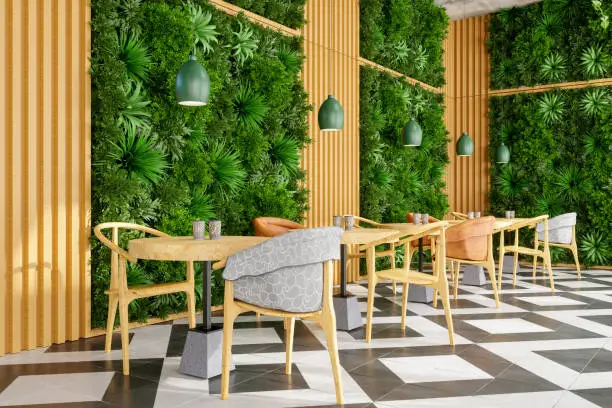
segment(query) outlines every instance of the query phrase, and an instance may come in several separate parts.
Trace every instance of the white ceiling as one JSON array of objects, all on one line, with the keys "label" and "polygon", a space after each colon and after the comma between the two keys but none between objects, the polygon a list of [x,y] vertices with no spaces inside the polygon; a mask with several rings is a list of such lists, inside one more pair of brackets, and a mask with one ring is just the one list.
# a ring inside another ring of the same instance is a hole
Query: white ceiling
[{"label": "white ceiling", "polygon": [[515,6],[522,6],[537,2],[540,0],[435,0],[436,3],[445,7],[451,20],[456,20],[469,17],[488,14],[504,8],[509,8]]}]

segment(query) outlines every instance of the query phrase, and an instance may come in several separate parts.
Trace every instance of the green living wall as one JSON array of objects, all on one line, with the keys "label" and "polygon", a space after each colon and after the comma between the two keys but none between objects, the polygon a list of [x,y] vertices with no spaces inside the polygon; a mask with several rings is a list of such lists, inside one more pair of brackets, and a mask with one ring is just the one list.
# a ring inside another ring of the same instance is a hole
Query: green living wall
[{"label": "green living wall", "polygon": [[[380,71],[363,67],[360,73],[360,208],[361,216],[380,222],[405,222],[406,212],[426,212],[436,217],[441,217],[448,211],[448,204],[444,189],[443,175],[448,161],[447,145],[448,140],[443,117],[443,95],[426,91],[419,87]],[[403,147],[401,136],[403,127],[413,115],[423,130],[423,138],[421,147]]]},{"label": "green living wall", "polygon": [[491,61],[491,89],[499,89],[608,77],[612,76],[612,28],[603,29],[602,20],[612,16],[612,1],[602,1],[599,8],[594,8],[592,0],[545,0],[536,4],[524,7],[503,10],[493,15],[489,25],[490,37],[488,43]]},{"label": "green living wall", "polygon": [[291,28],[300,28],[305,24],[304,11],[304,6],[307,0],[227,0],[228,2],[244,9],[255,13],[281,24]]},{"label": "green living wall", "polygon": [[436,87],[444,85],[444,70],[442,58],[442,42],[446,36],[448,24],[448,17],[444,9],[436,4],[433,0],[360,0],[360,55],[365,58],[406,75]]},{"label": "green living wall", "polygon": [[[576,212],[578,216],[577,232],[581,261],[590,264],[606,264],[612,262],[612,237],[609,233],[612,223],[612,89],[607,87],[571,90],[557,89],[542,93],[494,97],[490,99],[491,177],[490,205],[493,214],[503,214],[504,210],[514,209],[518,216],[530,217],[545,213],[553,216],[568,212]],[[509,86],[528,85],[541,81],[556,82],[610,75],[609,55],[612,45],[609,28],[602,26],[602,14],[611,11],[609,3],[596,13],[590,1],[580,0],[556,1],[546,0],[541,3],[520,9],[504,10],[493,16],[490,29],[491,39],[489,46],[493,73],[492,86],[502,88]],[[563,60],[562,75],[553,79],[544,75],[543,63],[551,56],[559,54]],[[494,150],[502,141],[510,147],[511,157],[509,164],[496,164],[494,158]],[[582,50],[599,47],[604,57],[597,65],[586,63]],[[552,252],[553,261],[573,262],[569,252],[555,248]],[[531,234],[521,237],[525,245],[531,245],[533,238]],[[597,70],[598,75],[593,75],[593,69]]]},{"label": "green living wall", "polygon": [[[300,221],[307,205],[307,191],[300,186],[304,176],[299,167],[300,150],[308,142],[306,117],[310,108],[300,77],[303,58],[300,39],[285,36],[220,12],[203,0],[191,3],[180,1],[92,0],[92,225],[110,221],[125,221],[148,225],[173,235],[191,235],[192,220],[217,218],[223,221],[223,234],[247,234],[251,232],[251,219],[263,215],[277,216]],[[211,76],[211,95],[209,104],[201,108],[179,106],[174,95],[174,82],[179,68],[194,51]],[[92,326],[105,325],[107,297],[102,293],[110,285],[109,251],[94,238],[92,242]],[[128,280],[131,285],[184,280],[185,264],[165,262],[144,262],[129,267]],[[185,309],[185,295],[178,294],[134,301],[130,306],[131,319],[145,320],[151,316],[162,316]],[[214,301],[220,301],[222,288],[218,275],[213,286]],[[137,235],[125,234],[122,243]]]},{"label": "green living wall", "polygon": [[[494,150],[491,151],[491,180],[490,205],[493,214],[503,214],[506,209],[516,209],[517,216],[530,217],[542,214],[556,215],[575,211],[578,215],[577,232],[581,261],[590,264],[605,264],[611,261],[612,236],[608,233],[612,227],[612,115],[610,96],[612,88],[591,88],[583,90],[560,90],[539,94],[520,94],[512,96],[492,98],[490,104],[490,129],[491,145],[496,146],[503,140],[511,149],[511,160],[509,164],[499,165],[494,162]],[[556,249],[552,253],[554,261],[572,262],[570,252]],[[525,243],[530,245],[532,238],[531,234],[523,238]]]}]

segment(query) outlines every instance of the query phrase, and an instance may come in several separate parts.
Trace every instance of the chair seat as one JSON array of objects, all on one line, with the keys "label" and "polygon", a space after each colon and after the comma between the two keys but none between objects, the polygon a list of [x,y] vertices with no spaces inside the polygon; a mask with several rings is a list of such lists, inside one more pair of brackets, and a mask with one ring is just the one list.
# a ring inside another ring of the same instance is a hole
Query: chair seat
[{"label": "chair seat", "polygon": [[396,268],[392,269],[382,270],[376,272],[377,277],[381,279],[386,279],[420,285],[432,285],[438,282],[438,278],[430,274],[416,271],[407,271],[401,268]]}]

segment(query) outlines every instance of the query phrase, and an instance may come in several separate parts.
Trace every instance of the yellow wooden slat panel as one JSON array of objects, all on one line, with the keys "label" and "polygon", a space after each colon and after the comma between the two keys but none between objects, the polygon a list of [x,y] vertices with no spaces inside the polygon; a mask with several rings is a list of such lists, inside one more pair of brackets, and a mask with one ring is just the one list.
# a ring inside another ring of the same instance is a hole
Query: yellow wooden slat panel
[{"label": "yellow wooden slat panel", "polygon": [[[0,200],[0,320],[0,355],[5,354],[7,349],[8,304],[7,288],[9,283],[7,269],[7,261],[10,250],[8,246],[8,220],[7,213],[8,209],[7,202],[7,198]],[[9,197],[7,189],[8,184],[7,179],[8,173],[7,162],[8,126],[7,114],[9,103],[9,96],[8,92],[0,92],[0,165],[2,169],[2,174],[0,174],[0,193],[1,197]],[[9,86],[9,80],[7,66],[7,61],[11,57],[7,57],[9,36],[7,23],[8,7],[9,3],[8,2],[0,2],[0,21],[3,25],[0,52],[0,82],[2,89],[8,90]]]}]

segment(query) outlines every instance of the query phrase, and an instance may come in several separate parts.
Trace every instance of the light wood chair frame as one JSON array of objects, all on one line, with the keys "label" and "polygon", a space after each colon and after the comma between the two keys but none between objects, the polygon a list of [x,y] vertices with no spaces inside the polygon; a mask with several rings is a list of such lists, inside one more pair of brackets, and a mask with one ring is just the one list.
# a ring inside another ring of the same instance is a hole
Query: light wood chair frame
[{"label": "light wood chair frame", "polygon": [[325,261],[323,267],[323,285],[322,308],[318,311],[303,313],[294,313],[260,307],[240,301],[234,299],[234,281],[225,281],[223,343],[221,399],[228,399],[231,362],[231,352],[234,321],[240,314],[251,311],[257,312],[270,316],[282,317],[285,321],[286,351],[286,360],[285,371],[287,375],[291,374],[293,342],[295,319],[299,318],[314,321],[320,324],[325,334],[334,380],[337,404],[342,405],[344,401],[336,332],[336,319],[333,304],[333,276],[334,272],[333,261]]},{"label": "light wood chair frame", "polygon": [[493,290],[496,307],[500,308],[499,293],[500,289],[496,281],[496,267],[493,252],[493,231],[487,235],[487,255],[485,260],[469,260],[458,258],[446,257],[447,261],[450,261],[451,267],[451,276],[453,280],[453,296],[456,301],[458,294],[458,288],[459,272],[461,264],[469,264],[477,266],[481,266],[487,269]]},{"label": "light wood chair frame", "polygon": [[[371,343],[374,297],[376,284],[382,279],[389,279],[403,284],[402,301],[401,331],[405,332],[408,291],[409,284],[411,283],[432,288],[440,293],[445,313],[450,345],[454,346],[454,334],[446,269],[446,258],[445,224],[430,230],[401,239],[396,243],[400,245],[404,244],[406,253],[403,267],[379,271],[375,270],[374,246],[365,248],[368,271],[368,289],[366,327],[366,342]],[[411,270],[408,255],[412,243],[425,236],[430,236],[437,249],[436,254],[436,259],[433,265],[433,273],[429,274]]]},{"label": "light wood chair frame", "polygon": [[[395,253],[396,247],[394,242],[384,242],[389,244],[389,249],[380,251],[375,251],[375,258],[386,257],[390,257],[390,264],[395,267],[396,260]],[[358,216],[353,216],[355,220],[359,221],[372,226],[379,229],[381,224],[369,219]],[[351,262],[355,260],[366,258],[366,253],[360,250],[356,253],[349,253],[349,261]],[[393,294],[396,295],[396,282],[393,280],[392,285]],[[357,229],[361,226],[356,225]]]},{"label": "light wood chair frame", "polygon": [[[570,244],[565,244],[559,243],[549,242],[549,246],[552,246],[571,250],[576,265],[578,281],[581,279],[581,269],[579,261],[578,253],[578,249],[576,235],[576,225],[572,225],[572,240]],[[539,249],[539,247],[542,243],[542,241],[539,241],[539,235],[536,228],[534,236],[534,249]],[[538,257],[534,255],[533,262],[533,277],[537,276],[536,275],[537,261]]]},{"label": "light wood chair frame", "polygon": [[[170,237],[169,235],[155,229],[141,225],[122,222],[110,222],[97,225],[94,229],[94,233],[99,240],[111,250],[111,277],[110,288],[104,292],[109,296],[105,346],[105,352],[109,353],[111,349],[115,318],[117,309],[119,308],[121,341],[122,345],[123,374],[128,376],[130,371],[129,358],[129,329],[128,306],[134,300],[141,298],[181,292],[185,292],[187,297],[189,327],[194,328],[196,324],[195,307],[195,280],[193,262],[187,262],[186,281],[129,287],[127,280],[127,261],[134,263],[138,261],[125,250],[119,246],[119,230],[123,229],[140,231],[158,237]],[[112,238],[108,239],[102,232],[107,229],[112,229]]]},{"label": "light wood chair frame", "polygon": [[[552,292],[555,293],[554,281],[550,256],[548,222],[549,215],[542,215],[537,217],[526,219],[522,222],[514,223],[500,232],[499,264],[498,275],[498,289],[501,290],[501,286],[503,270],[504,254],[510,252],[514,253],[513,262],[513,285],[516,285],[517,273],[518,255],[521,254],[535,257],[533,258],[536,263],[538,257],[543,258],[543,267],[547,268]],[[545,247],[541,250],[539,249],[540,243],[534,248],[523,247],[519,245],[519,233],[522,228],[532,228],[536,229],[536,238],[537,232],[536,225],[541,222],[544,224],[544,240],[542,243]],[[514,245],[505,245],[503,235],[505,231],[514,231]]]}]

